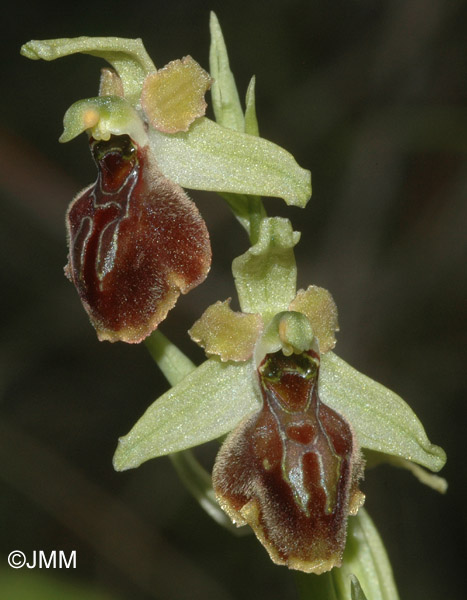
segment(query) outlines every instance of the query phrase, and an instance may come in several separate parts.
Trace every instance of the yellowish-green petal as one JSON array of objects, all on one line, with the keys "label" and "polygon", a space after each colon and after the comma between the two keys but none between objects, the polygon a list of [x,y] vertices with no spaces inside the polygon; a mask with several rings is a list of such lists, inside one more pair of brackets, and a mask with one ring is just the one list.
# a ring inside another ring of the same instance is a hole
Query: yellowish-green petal
[{"label": "yellowish-green petal", "polygon": [[212,357],[190,373],[178,384],[164,394],[150,406],[128,434],[120,439],[114,458],[114,468],[119,471],[137,467],[149,459],[186,449],[219,437],[233,429],[242,418],[258,409],[260,405],[260,393],[256,388],[252,362],[236,363],[224,363]]},{"label": "yellowish-green petal", "polygon": [[332,352],[322,355],[319,387],[320,399],[343,416],[352,426],[362,447],[417,463],[435,472],[439,471],[447,461],[444,450],[430,442],[420,421],[406,402],[395,393],[357,371]]},{"label": "yellowish-green petal", "polygon": [[176,133],[182,131],[186,132],[195,119],[204,115],[207,107],[204,97],[211,84],[211,79],[208,73],[189,55],[180,60],[172,61],[162,69],[148,75],[144,81],[141,99],[141,104],[150,125],[160,131],[167,133]]},{"label": "yellowish-green petal", "polygon": [[311,324],[314,335],[318,338],[321,355],[334,348],[336,341],[334,333],[339,330],[337,308],[331,295],[326,289],[312,285],[305,290],[299,290],[296,296],[289,306],[290,310],[302,313],[307,317]]},{"label": "yellowish-green petal", "polygon": [[188,332],[193,341],[203,347],[208,355],[217,355],[223,361],[245,361],[252,357],[256,342],[261,333],[263,324],[261,316],[257,314],[248,314],[234,311],[229,307],[230,299],[224,302],[220,301],[208,308]]}]

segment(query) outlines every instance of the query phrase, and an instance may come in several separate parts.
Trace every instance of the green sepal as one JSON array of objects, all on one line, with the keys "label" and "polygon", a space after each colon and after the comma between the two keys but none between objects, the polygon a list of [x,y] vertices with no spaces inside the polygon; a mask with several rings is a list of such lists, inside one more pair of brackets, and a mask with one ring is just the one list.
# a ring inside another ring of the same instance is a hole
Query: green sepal
[{"label": "green sepal", "polygon": [[151,147],[158,161],[159,167],[166,177],[186,188],[220,192],[270,196],[283,198],[287,204],[301,207],[305,206],[311,195],[311,179],[310,172],[299,167],[292,155],[270,141],[223,127],[205,117],[196,120],[186,133],[167,134],[151,129],[148,134]]},{"label": "green sepal", "polygon": [[243,113],[238,93],[233,74],[230,69],[227,50],[221,29],[217,18],[214,12],[211,12],[210,19],[210,29],[211,39],[210,54],[209,58],[210,62],[210,74],[213,79],[213,83],[211,89],[211,94],[214,113],[217,123],[225,127],[241,132],[245,132],[245,125]]},{"label": "green sepal", "polygon": [[49,61],[77,53],[90,54],[104,59],[112,65],[119,75],[123,84],[125,97],[133,106],[138,104],[143,82],[146,75],[156,70],[155,66],[145,49],[141,39],[133,39],[114,37],[83,37],[45,40],[32,40],[22,46],[21,51],[22,55],[34,60],[42,59]]},{"label": "green sepal", "polygon": [[430,442],[420,421],[410,407],[395,393],[357,371],[331,351],[321,356],[321,367],[319,383],[319,392],[321,401],[341,414],[354,429],[360,446],[374,451],[399,457],[419,464],[435,472],[439,471],[447,461],[444,450]]},{"label": "green sepal", "polygon": [[293,248],[299,242],[300,234],[293,231],[291,223],[288,219],[275,217],[263,219],[261,223],[258,242],[242,255],[233,260],[232,269],[242,312],[260,313],[266,322],[278,312],[286,311],[296,292],[296,266]]},{"label": "green sepal", "polygon": [[260,403],[259,390],[255,390],[251,361],[243,363],[224,363],[212,358],[206,361],[152,404],[127,435],[121,438],[114,456],[114,468],[119,471],[137,467],[149,459],[186,449],[219,437],[233,429],[243,417],[259,409]]},{"label": "green sepal", "polygon": [[142,147],[147,144],[147,136],[143,123],[134,108],[124,98],[117,96],[101,96],[92,98],[76,101],[66,112],[64,118],[64,132],[58,140],[63,143],[72,140],[87,129],[95,140],[108,140],[111,135],[118,135],[127,134]]}]

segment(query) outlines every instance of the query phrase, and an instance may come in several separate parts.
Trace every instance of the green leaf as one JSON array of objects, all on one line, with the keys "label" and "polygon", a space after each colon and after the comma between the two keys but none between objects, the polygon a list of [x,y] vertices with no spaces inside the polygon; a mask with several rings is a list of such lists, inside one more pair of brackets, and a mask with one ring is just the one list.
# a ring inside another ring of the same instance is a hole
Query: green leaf
[{"label": "green leaf", "polygon": [[230,69],[229,61],[226,47],[221,29],[217,18],[214,12],[211,12],[210,19],[211,47],[210,45],[210,74],[213,79],[213,83],[211,88],[211,92],[214,114],[217,122],[223,126],[241,132],[245,132],[245,126],[243,113],[234,77]]},{"label": "green leaf", "polygon": [[276,217],[264,219],[261,224],[258,242],[242,255],[233,260],[232,268],[241,308],[243,312],[260,313],[266,321],[279,312],[286,311],[296,292],[296,267],[293,248],[298,242],[301,234],[293,231],[291,223],[288,219]]},{"label": "green leaf", "polygon": [[264,139],[235,131],[221,126],[203,116],[194,122],[187,133],[167,134],[152,129],[148,132],[150,145],[157,159],[160,169],[166,177],[186,188],[232,193],[270,196],[283,198],[287,204],[304,207],[311,196],[311,177],[310,172],[299,167],[292,155],[278,146]]},{"label": "green leaf", "polygon": [[436,472],[442,468],[446,460],[446,456],[443,450],[429,441],[421,423],[409,406],[398,395],[354,369],[331,351],[321,356],[321,367],[319,388],[321,400],[344,417],[353,426],[361,447],[410,460]]},{"label": "green leaf", "polygon": [[112,65],[119,75],[123,83],[125,98],[134,105],[138,104],[143,82],[146,75],[156,70],[140,39],[132,39],[113,37],[83,37],[45,40],[33,40],[23,45],[21,49],[21,54],[33,60],[43,59],[49,61],[76,53],[90,54],[104,59]]},{"label": "green leaf", "polygon": [[[394,580],[391,566],[383,543],[374,524],[365,509],[360,508],[357,516],[349,517],[346,548],[344,552],[342,567],[333,570],[332,573],[338,598],[356,600],[362,600],[366,597],[371,600],[400,600]],[[353,582],[349,587],[349,580],[354,577]],[[355,578],[358,578],[358,585],[355,584]]]},{"label": "green leaf", "polygon": [[251,372],[253,368],[251,361],[244,363],[222,363],[215,359],[209,359],[192,372],[152,404],[128,434],[120,439],[114,458],[114,466],[117,471],[135,468],[147,460],[198,445],[221,436],[233,429],[243,417],[258,409],[260,405],[259,393],[254,387],[254,378]]}]

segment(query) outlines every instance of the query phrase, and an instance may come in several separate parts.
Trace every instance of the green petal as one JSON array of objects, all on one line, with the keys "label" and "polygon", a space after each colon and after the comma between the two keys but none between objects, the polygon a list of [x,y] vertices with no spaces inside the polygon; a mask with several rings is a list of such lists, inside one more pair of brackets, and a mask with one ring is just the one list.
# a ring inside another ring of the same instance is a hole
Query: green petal
[{"label": "green petal", "polygon": [[433,471],[439,471],[445,463],[446,455],[441,448],[430,443],[422,425],[412,410],[398,395],[354,369],[331,351],[321,357],[320,390],[320,397],[323,402],[346,418],[355,430],[359,443],[362,447],[403,458],[419,464]]},{"label": "green petal", "polygon": [[147,74],[156,70],[140,39],[132,39],[113,37],[84,37],[45,40],[39,41],[33,40],[23,45],[21,49],[21,54],[33,60],[43,59],[49,61],[76,53],[90,54],[104,59],[112,65],[122,79],[126,99],[133,104],[138,103],[144,79]]},{"label": "green petal", "polygon": [[243,417],[258,409],[260,405],[259,392],[255,390],[252,363],[222,363],[216,359],[209,359],[152,404],[128,434],[120,439],[114,458],[114,468],[119,471],[137,467],[149,459],[175,452],[209,441],[223,435],[234,428]]},{"label": "green petal", "polygon": [[64,118],[64,132],[58,140],[63,143],[69,141],[88,129],[95,140],[108,140],[111,135],[118,135],[127,134],[142,147],[147,144],[147,136],[143,123],[135,110],[125,99],[118,96],[99,96],[99,97],[80,100],[74,103],[66,112]]},{"label": "green petal", "polygon": [[243,312],[254,313],[260,313],[266,321],[279,312],[286,311],[295,294],[296,288],[296,267],[293,248],[298,242],[301,234],[293,231],[291,223],[288,219],[276,217],[264,219],[261,224],[258,243],[253,246],[245,253],[233,261],[232,268],[241,308]]},{"label": "green petal", "polygon": [[149,140],[161,170],[166,177],[186,188],[243,194],[271,196],[283,198],[287,204],[304,207],[311,196],[311,173],[299,167],[292,155],[278,146],[264,139],[235,131],[221,126],[205,117],[194,122],[187,133],[166,134],[151,128],[149,132]]},{"label": "green petal", "polygon": [[210,19],[211,47],[210,45],[210,73],[213,79],[211,92],[214,114],[217,122],[223,126],[243,133],[245,129],[244,118],[234,77],[230,69],[229,61],[226,47],[221,29],[217,18],[214,12],[211,12]]}]

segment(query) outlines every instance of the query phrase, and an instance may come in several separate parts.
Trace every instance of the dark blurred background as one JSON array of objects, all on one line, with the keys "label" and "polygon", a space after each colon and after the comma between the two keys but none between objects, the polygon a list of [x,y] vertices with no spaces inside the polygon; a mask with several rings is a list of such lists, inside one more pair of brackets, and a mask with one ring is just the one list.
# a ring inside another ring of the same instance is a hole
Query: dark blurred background
[{"label": "dark blurred background", "polygon": [[[62,274],[67,255],[63,215],[74,194],[96,177],[84,136],[63,147],[57,143],[64,112],[74,100],[96,95],[101,60],[88,56],[74,56],[51,63],[30,61],[18,55],[21,44],[31,39],[93,35],[141,37],[158,68],[189,53],[208,69],[209,9],[215,9],[223,28],[240,92],[244,94],[251,74],[257,75],[257,107],[262,135],[292,151],[301,165],[313,171],[313,196],[306,210],[284,209],[280,200],[266,200],[269,213],[289,216],[303,236],[297,251],[300,286],[316,283],[331,290],[341,313],[337,353],[357,368],[399,393],[416,410],[431,440],[447,449],[448,462],[443,474],[451,485],[445,497],[421,485],[408,473],[384,466],[366,473],[367,508],[384,536],[403,600],[465,598],[466,491],[463,442],[466,438],[465,366],[467,135],[467,3],[456,0],[239,1],[82,2],[62,4],[17,0],[1,13],[2,81],[0,120],[1,400],[0,411],[0,598],[16,599],[211,599],[296,598],[292,574],[271,564],[254,537],[234,538],[211,522],[180,484],[167,458],[152,461],[133,471],[115,474],[110,463],[117,441],[167,385],[143,347],[98,342],[73,288]],[[209,281],[179,302],[162,327],[196,362],[203,356],[184,333],[209,303],[233,295],[230,261],[246,249],[247,239],[215,194],[192,193],[212,232],[214,263]],[[17,570],[7,567],[6,556],[14,549],[77,552],[77,570]]]}]

